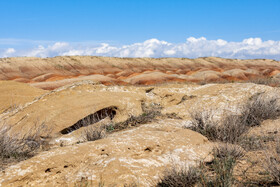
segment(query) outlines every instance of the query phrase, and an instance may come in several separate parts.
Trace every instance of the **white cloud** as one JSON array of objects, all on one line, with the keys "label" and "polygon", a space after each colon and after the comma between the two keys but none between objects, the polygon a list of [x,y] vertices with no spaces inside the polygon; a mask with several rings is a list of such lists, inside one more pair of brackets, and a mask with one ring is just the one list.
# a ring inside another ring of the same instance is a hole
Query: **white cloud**
[{"label": "white cloud", "polygon": [[[13,56],[14,53],[15,55],[16,50],[13,48],[7,48],[9,49],[5,49],[2,53],[2,57],[6,57]],[[1,50],[0,53],[1,55]]]},{"label": "white cloud", "polygon": [[15,53],[15,49],[13,48],[9,48],[6,50],[6,54],[11,54]]},{"label": "white cloud", "polygon": [[60,56],[83,55],[109,56],[116,57],[182,57],[193,58],[209,56],[215,56],[227,58],[240,58],[244,59],[257,58],[267,58],[280,60],[280,41],[274,41],[272,40],[264,41],[260,38],[247,38],[240,42],[231,42],[220,39],[214,40],[208,40],[204,37],[196,38],[188,37],[185,42],[176,44],[158,40],[159,39],[153,39],[147,40],[141,43],[136,43],[128,45],[118,46],[114,46],[107,43],[102,43],[96,46],[84,45],[80,45],[76,43],[57,42],[50,44],[43,44],[33,48],[24,50],[15,50],[14,48],[0,49],[0,57],[23,56],[30,56],[45,57]]},{"label": "white cloud", "polygon": [[203,41],[206,41],[206,39],[207,38],[203,37],[198,38],[190,37],[188,39],[187,37],[187,42],[191,43],[195,43]]}]

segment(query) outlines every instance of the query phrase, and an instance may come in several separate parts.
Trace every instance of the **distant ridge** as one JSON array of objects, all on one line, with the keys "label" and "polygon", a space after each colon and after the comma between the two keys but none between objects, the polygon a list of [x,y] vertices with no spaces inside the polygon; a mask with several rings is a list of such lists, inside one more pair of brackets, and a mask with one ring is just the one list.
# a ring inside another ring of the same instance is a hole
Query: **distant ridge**
[{"label": "distant ridge", "polygon": [[260,77],[271,77],[280,78],[280,65],[279,61],[267,59],[253,59],[247,60],[233,59],[229,59],[214,57],[206,57],[193,59],[183,58],[126,58],[106,57],[84,56],[62,56],[60,57],[47,58],[27,57],[0,58],[0,80],[11,80],[28,83],[39,88],[51,90],[77,81],[86,80],[90,80],[102,83],[106,85],[114,84],[121,85],[133,84],[148,85],[169,82],[195,82],[240,81],[257,78]]}]

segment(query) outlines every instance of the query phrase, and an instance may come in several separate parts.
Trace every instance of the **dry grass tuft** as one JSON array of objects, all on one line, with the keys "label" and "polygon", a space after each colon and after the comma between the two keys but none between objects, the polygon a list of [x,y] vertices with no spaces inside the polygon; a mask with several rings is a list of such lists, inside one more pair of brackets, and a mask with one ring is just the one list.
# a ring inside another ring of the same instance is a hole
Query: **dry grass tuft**
[{"label": "dry grass tuft", "polygon": [[275,87],[279,87],[280,85],[280,79],[269,77],[258,77],[260,78],[251,79],[246,82],[248,82],[257,84],[270,86]]},{"label": "dry grass tuft", "polygon": [[85,129],[83,133],[84,139],[86,141],[94,141],[99,139],[103,139],[106,135],[106,128],[103,126],[99,127],[89,127]]},{"label": "dry grass tuft", "polygon": [[238,146],[230,144],[223,144],[214,148],[213,153],[214,158],[212,162],[208,165],[203,165],[201,166],[202,172],[201,179],[199,182],[201,186],[231,186],[234,184],[235,180],[233,173],[233,169],[235,165],[236,161],[244,156],[244,152],[242,148]]},{"label": "dry grass tuft", "polygon": [[274,142],[276,142],[275,151],[267,151],[267,153],[266,158],[264,163],[264,167],[268,173],[272,176],[274,182],[280,185],[280,140],[278,139]]},{"label": "dry grass tuft", "polygon": [[255,126],[259,126],[263,120],[271,119],[275,119],[280,116],[280,104],[279,106],[280,97],[278,93],[271,93],[267,94],[263,92],[262,93],[258,93],[252,96],[244,107],[243,111],[242,112],[242,117],[247,126],[251,127]]},{"label": "dry grass tuft", "polygon": [[236,161],[244,156],[244,150],[239,146],[234,145],[230,144],[223,144],[218,146],[213,149],[213,153],[214,159],[210,164],[205,164],[201,163],[200,167],[182,168],[178,169],[174,167],[170,170],[166,171],[164,175],[160,179],[156,186],[161,187],[166,187],[173,186],[177,187],[198,186],[230,186],[234,184],[235,180],[233,173],[233,169],[235,165]]},{"label": "dry grass tuft", "polygon": [[269,154],[269,156],[267,156],[267,158],[264,164],[265,164],[264,166],[266,170],[272,177],[275,183],[276,182],[279,186],[280,184],[280,155],[275,155]]},{"label": "dry grass tuft", "polygon": [[4,166],[9,164],[10,163],[15,163],[29,158],[35,155],[37,150],[38,150],[43,146],[46,144],[46,143],[40,135],[43,133],[47,133],[51,132],[49,131],[44,123],[43,123],[39,125],[36,125],[35,123],[34,127],[24,134],[23,135],[17,134],[10,134],[9,130],[10,132],[11,127],[7,125],[3,125],[0,130],[0,164],[1,162],[0,167],[3,169]]},{"label": "dry grass tuft", "polygon": [[245,125],[239,115],[234,115],[226,117],[222,124],[218,124],[218,122],[214,121],[212,115],[211,117],[211,112],[197,112],[199,113],[192,114],[192,125],[190,129],[200,133],[201,134],[205,136],[210,140],[215,141],[220,141],[230,143],[236,143],[239,139],[242,134],[248,130],[248,129]]},{"label": "dry grass tuft", "polygon": [[269,142],[273,142],[275,140],[274,136],[270,135],[271,136],[242,136],[242,140],[241,138],[239,142],[238,142],[244,149],[248,151],[263,150],[265,146],[265,144]]},{"label": "dry grass tuft", "polygon": [[218,135],[217,136],[218,131],[217,129],[218,123],[215,121],[213,119],[212,111],[202,111],[204,112],[199,112],[191,113],[192,121],[191,120],[192,125],[190,128],[190,129],[199,133],[205,136],[209,139],[212,140],[216,140]]},{"label": "dry grass tuft", "polygon": [[171,187],[169,186],[176,187],[188,187],[193,186],[199,181],[200,177],[200,170],[197,168],[191,167],[187,169],[178,169],[173,167],[171,170],[166,171],[164,175],[160,178],[159,182],[155,185],[158,187]]},{"label": "dry grass tuft", "polygon": [[130,127],[134,127],[139,125],[149,123],[153,121],[159,116],[161,116],[161,112],[162,106],[161,108],[160,104],[154,103],[149,104],[151,105],[147,105],[144,103],[142,103],[142,107],[143,113],[139,116],[133,116],[129,117],[126,121],[114,124],[113,126],[109,126],[111,132],[114,132],[129,128]]},{"label": "dry grass tuft", "polygon": [[192,113],[192,125],[190,129],[200,133],[205,136],[209,139],[213,141],[220,141],[230,143],[235,143],[239,142],[242,135],[247,132],[249,128],[255,126],[259,126],[263,120],[270,119],[275,119],[280,116],[280,112],[279,97],[276,93],[270,95],[263,93],[259,93],[252,96],[242,109],[241,115],[232,115],[227,117],[223,120],[221,124],[213,120],[213,111],[208,111],[198,112]]},{"label": "dry grass tuft", "polygon": [[214,157],[221,158],[231,157],[232,158],[236,160],[243,157],[245,154],[245,152],[243,148],[237,145],[231,144],[221,144],[217,147],[215,147],[213,151]]}]

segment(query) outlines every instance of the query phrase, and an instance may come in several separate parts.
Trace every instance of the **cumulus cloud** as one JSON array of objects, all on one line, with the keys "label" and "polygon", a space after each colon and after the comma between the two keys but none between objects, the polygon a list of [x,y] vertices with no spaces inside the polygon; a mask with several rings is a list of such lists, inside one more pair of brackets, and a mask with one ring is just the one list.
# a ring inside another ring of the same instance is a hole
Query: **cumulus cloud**
[{"label": "cumulus cloud", "polygon": [[[14,53],[15,55],[16,50],[13,48],[10,48],[3,50],[2,55],[2,57],[6,57],[13,56]],[[0,53],[1,55],[1,51]]]},{"label": "cumulus cloud", "polygon": [[272,40],[264,41],[260,38],[247,38],[240,42],[231,42],[220,39],[214,40],[208,40],[204,37],[197,38],[193,37],[188,37],[184,43],[170,43],[166,41],[161,41],[157,39],[150,39],[143,42],[120,46],[114,46],[107,43],[102,43],[96,46],[83,45],[79,45],[76,43],[57,42],[46,46],[42,45],[26,50],[16,50],[12,48],[0,50],[0,57],[19,56],[27,56],[46,57],[61,56],[84,55],[106,56],[117,57],[156,57],[154,58],[163,57],[180,57],[193,58],[210,56],[214,56],[228,58],[239,58],[243,59],[260,58],[267,58],[280,60],[280,41],[274,41]]}]

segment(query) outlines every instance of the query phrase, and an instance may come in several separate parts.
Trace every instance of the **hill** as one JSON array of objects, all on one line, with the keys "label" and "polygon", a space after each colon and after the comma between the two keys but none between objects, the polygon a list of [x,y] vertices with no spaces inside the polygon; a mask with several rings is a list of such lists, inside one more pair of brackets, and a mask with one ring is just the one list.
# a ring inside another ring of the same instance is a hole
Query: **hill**
[{"label": "hill", "polygon": [[209,82],[238,81],[245,81],[261,77],[280,77],[280,63],[277,61],[265,59],[246,60],[232,59],[227,59],[212,57],[192,59],[178,58],[161,58],[157,59],[149,58],[119,58],[103,57],[81,56],[45,58],[16,57],[18,58],[4,58],[0,59],[0,80],[11,80],[28,83],[36,87],[49,90],[52,90],[61,86],[78,81],[87,80],[97,81],[106,85],[149,85],[170,82]]}]

